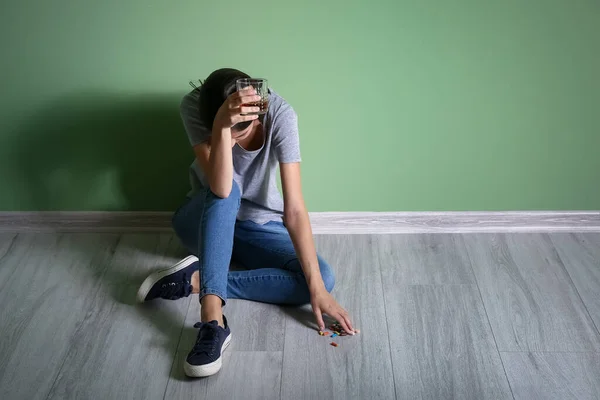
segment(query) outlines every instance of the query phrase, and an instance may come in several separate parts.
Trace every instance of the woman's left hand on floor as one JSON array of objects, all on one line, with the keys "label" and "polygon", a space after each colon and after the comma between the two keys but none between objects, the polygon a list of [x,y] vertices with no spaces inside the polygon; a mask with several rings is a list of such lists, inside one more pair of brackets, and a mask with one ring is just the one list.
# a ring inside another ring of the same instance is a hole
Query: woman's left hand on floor
[{"label": "woman's left hand on floor", "polygon": [[320,330],[325,330],[325,325],[323,319],[322,314],[326,314],[337,321],[347,333],[352,335],[355,333],[348,312],[336,302],[332,295],[323,288],[323,289],[311,294],[311,303],[316,320]]}]

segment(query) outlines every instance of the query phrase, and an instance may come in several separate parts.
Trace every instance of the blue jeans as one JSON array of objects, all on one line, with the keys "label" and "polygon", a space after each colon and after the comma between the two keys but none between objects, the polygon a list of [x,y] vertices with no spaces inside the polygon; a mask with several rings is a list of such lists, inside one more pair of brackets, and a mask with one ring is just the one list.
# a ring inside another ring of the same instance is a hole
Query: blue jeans
[{"label": "blue jeans", "polygon": [[[178,209],[172,219],[174,230],[187,250],[199,258],[198,266],[200,277],[200,297],[209,294],[217,295],[225,302],[227,298],[242,299],[279,304],[304,304],[310,301],[309,290],[287,229],[281,222],[272,221],[262,225],[249,221],[238,221],[236,218],[241,201],[241,194],[238,186],[234,181],[231,193],[227,198],[219,198],[208,189],[201,190]],[[331,291],[334,285],[334,277],[331,267],[318,255],[319,266],[326,290]],[[230,260],[246,269],[241,271],[229,271]]]}]

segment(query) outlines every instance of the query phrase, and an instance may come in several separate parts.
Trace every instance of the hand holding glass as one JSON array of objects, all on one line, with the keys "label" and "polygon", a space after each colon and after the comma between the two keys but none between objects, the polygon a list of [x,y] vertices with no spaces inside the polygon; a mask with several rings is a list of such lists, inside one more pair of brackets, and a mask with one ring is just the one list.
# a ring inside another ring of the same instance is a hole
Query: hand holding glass
[{"label": "hand holding glass", "polygon": [[250,87],[255,88],[256,94],[262,98],[258,101],[241,105],[244,107],[258,107],[260,111],[247,113],[243,113],[240,115],[259,115],[266,114],[268,107],[268,83],[266,79],[256,79],[244,78],[236,80],[236,87],[237,91]]}]

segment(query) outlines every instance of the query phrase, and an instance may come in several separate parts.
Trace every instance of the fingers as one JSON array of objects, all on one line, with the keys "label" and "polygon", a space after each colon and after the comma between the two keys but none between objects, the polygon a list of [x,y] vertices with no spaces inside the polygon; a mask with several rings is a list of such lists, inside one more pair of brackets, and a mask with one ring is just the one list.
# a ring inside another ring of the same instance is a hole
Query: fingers
[{"label": "fingers", "polygon": [[245,95],[243,96],[234,98],[229,101],[229,108],[231,109],[235,109],[245,104],[253,103],[257,102],[261,100],[261,96],[257,95]]},{"label": "fingers", "polygon": [[342,313],[339,313],[337,317],[336,318],[340,325],[341,325],[345,332],[351,335],[354,335],[354,331],[349,325],[345,317]]},{"label": "fingers", "polygon": [[251,121],[256,119],[260,116],[255,114],[251,115],[245,115],[235,114],[237,115],[233,115],[231,119],[232,121],[232,126],[240,122]]},{"label": "fingers", "polygon": [[315,307],[314,309],[313,307],[313,312],[315,316],[318,327],[319,330],[323,330],[325,329],[325,325],[323,321],[322,314],[320,310],[320,309]]},{"label": "fingers", "polygon": [[350,317],[348,313],[344,308],[340,307],[339,308],[337,314],[337,320],[347,334],[354,335],[355,333],[354,329],[351,322]]},{"label": "fingers", "polygon": [[350,329],[345,331],[353,336],[355,333],[355,331],[349,317],[347,313],[344,315],[343,316],[343,320],[346,324],[348,327]]},{"label": "fingers", "polygon": [[244,114],[245,113],[255,113],[260,111],[260,107],[240,107],[240,113]]},{"label": "fingers", "polygon": [[242,89],[237,92],[240,96],[256,94],[256,91],[254,87],[252,86],[248,86]]},{"label": "fingers", "polygon": [[256,113],[260,112],[260,107],[239,107],[237,108],[233,108],[229,110],[229,116],[232,126],[236,124],[241,122],[250,121],[254,120],[258,118],[257,114],[245,115],[243,114]]},{"label": "fingers", "polygon": [[229,97],[230,102],[231,101],[243,96],[249,96],[254,95],[256,94],[256,90],[251,86],[249,86],[231,94]]},{"label": "fingers", "polygon": [[241,105],[245,103],[256,101],[260,100],[261,97],[257,95],[256,90],[251,86],[250,86],[233,93],[229,96],[227,100],[229,104],[230,108],[237,108]]}]

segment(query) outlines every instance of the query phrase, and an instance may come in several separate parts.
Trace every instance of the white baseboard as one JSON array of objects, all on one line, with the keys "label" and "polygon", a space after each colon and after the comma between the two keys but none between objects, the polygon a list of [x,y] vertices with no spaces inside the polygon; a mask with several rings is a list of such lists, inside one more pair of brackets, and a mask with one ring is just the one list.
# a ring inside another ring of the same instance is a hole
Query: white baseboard
[{"label": "white baseboard", "polygon": [[[314,234],[378,234],[401,233],[443,233],[499,232],[600,232],[600,211],[512,211],[508,212],[318,212],[310,214]],[[171,212],[0,212],[0,232],[171,232]]]},{"label": "white baseboard", "polygon": [[524,212],[357,212],[331,212],[315,213],[310,216],[315,233],[339,234],[348,233],[364,234],[409,233],[443,233],[496,232],[541,232],[564,231],[593,231],[600,232],[600,211],[574,211],[570,212],[560,211],[528,211]]}]

